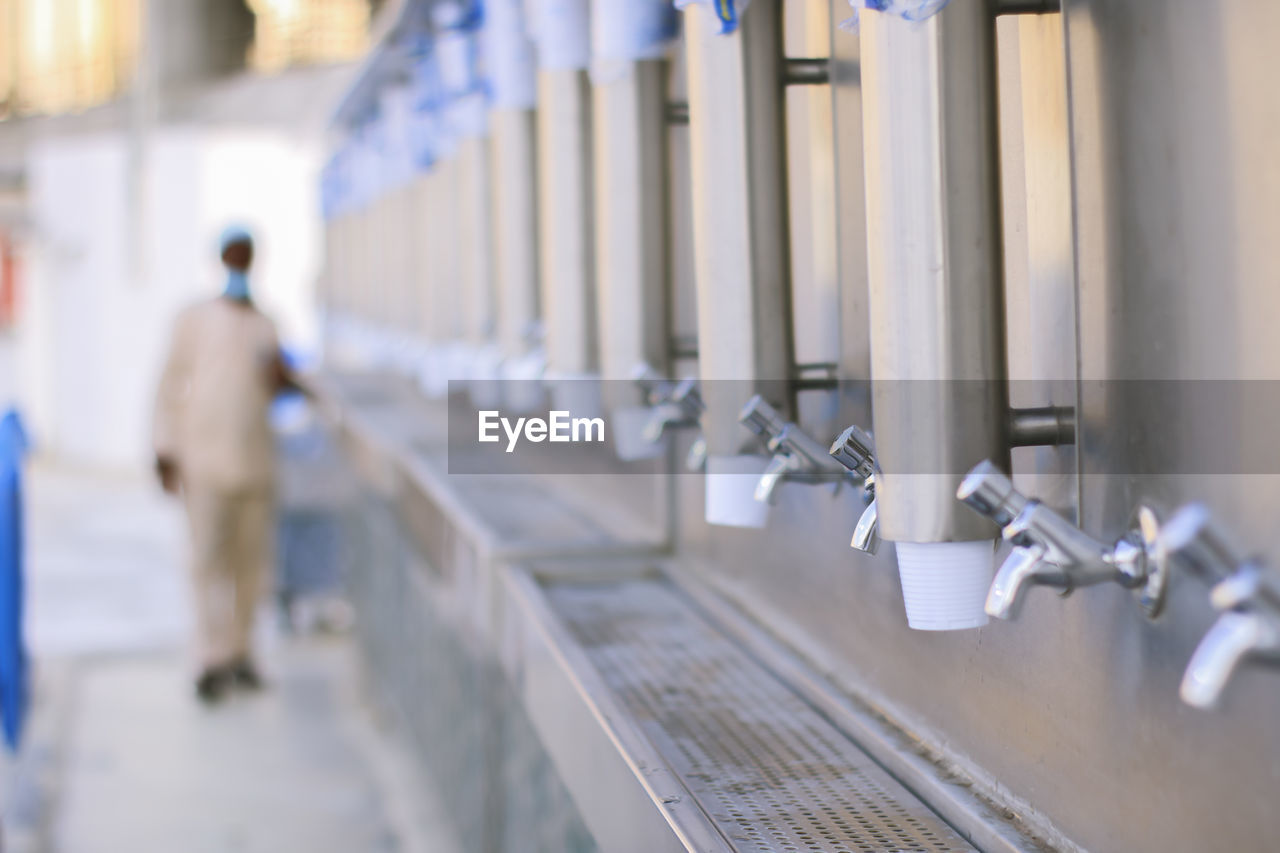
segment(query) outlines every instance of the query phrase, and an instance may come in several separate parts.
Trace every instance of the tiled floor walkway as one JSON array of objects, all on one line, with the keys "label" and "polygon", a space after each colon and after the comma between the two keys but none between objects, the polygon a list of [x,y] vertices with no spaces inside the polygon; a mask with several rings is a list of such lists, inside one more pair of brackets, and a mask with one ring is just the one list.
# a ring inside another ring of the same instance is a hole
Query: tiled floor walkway
[{"label": "tiled floor walkway", "polygon": [[427,783],[414,774],[394,734],[385,730],[365,700],[351,641],[343,636],[283,636],[263,617],[262,642],[270,689],[259,695],[239,695],[217,708],[203,708],[191,697],[188,646],[189,618],[180,508],[145,483],[80,476],[37,467],[28,479],[29,548],[28,635],[38,670],[36,708],[21,755],[0,761],[0,792],[8,850],[89,853],[96,851],[261,851],[268,853],[327,851],[455,851]]}]

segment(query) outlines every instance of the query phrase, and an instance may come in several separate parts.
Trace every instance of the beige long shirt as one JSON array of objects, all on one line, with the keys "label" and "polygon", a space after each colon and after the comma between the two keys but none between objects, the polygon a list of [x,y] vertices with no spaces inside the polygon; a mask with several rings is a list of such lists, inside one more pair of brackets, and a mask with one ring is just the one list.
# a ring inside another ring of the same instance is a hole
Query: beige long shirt
[{"label": "beige long shirt", "polygon": [[274,394],[279,344],[273,321],[252,306],[239,305],[221,297],[199,303],[185,310],[177,320],[161,380],[154,420],[154,445],[157,455],[175,459],[185,484],[223,491],[252,491],[272,489],[275,472],[274,440],[269,425],[269,408]]}]

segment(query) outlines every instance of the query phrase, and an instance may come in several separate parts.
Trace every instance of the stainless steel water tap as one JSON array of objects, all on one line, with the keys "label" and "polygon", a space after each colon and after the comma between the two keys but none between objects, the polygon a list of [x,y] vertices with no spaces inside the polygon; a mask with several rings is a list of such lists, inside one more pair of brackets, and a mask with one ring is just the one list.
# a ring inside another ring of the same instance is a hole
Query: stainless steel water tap
[{"label": "stainless steel water tap", "polygon": [[[645,402],[652,410],[641,431],[641,437],[647,442],[658,443],[668,430],[699,426],[705,404],[698,390],[697,379],[690,377],[677,381],[665,379],[647,364],[642,363],[633,370],[632,380],[644,394]],[[691,445],[685,463],[687,470],[700,472],[706,465],[706,444],[704,438],[698,437]]]},{"label": "stainless steel water tap", "polygon": [[655,442],[660,441],[666,431],[673,428],[697,426],[705,407],[697,386],[697,379],[687,378],[674,383],[650,386],[650,396],[653,412],[645,426],[642,434],[646,441]]},{"label": "stainless steel water tap", "polygon": [[870,435],[856,425],[851,425],[842,432],[829,448],[828,455],[857,477],[862,479],[864,486],[864,497],[869,501],[856,526],[851,542],[852,547],[868,553],[876,554],[880,541],[878,530],[878,506],[874,495],[877,466],[874,454],[874,444]]},{"label": "stainless steel water tap", "polygon": [[739,422],[765,441],[768,448],[774,455],[761,477],[755,491],[755,500],[773,504],[777,487],[784,481],[812,483],[838,483],[847,478],[848,474],[843,467],[835,463],[820,444],[809,436],[796,424],[785,421],[773,407],[759,395],[754,395],[739,413]]},{"label": "stainless steel water tap", "polygon": [[1179,510],[1161,530],[1162,546],[1198,574],[1217,580],[1210,593],[1211,604],[1222,614],[1197,647],[1189,663],[1180,686],[1180,695],[1184,702],[1196,708],[1209,709],[1218,703],[1236,669],[1247,659],[1280,664],[1280,581],[1257,561],[1241,556],[1223,533],[1213,522],[1207,507],[1196,502]]},{"label": "stainless steel water tap", "polygon": [[643,393],[645,405],[653,406],[668,400],[676,384],[673,380],[666,379],[647,363],[642,362],[633,368],[631,378],[634,385]]},{"label": "stainless steel water tap", "polygon": [[1135,527],[1111,545],[1096,539],[1051,509],[1017,491],[1008,477],[989,461],[983,461],[967,474],[956,493],[958,498],[1002,528],[1003,537],[1013,545],[1013,551],[998,570],[984,606],[988,615],[1005,619],[1016,618],[1030,586],[1044,585],[1068,592],[1078,587],[1113,582],[1138,592],[1144,609],[1153,617],[1162,605],[1168,570],[1157,543],[1158,525],[1154,512],[1144,506],[1139,509]]}]

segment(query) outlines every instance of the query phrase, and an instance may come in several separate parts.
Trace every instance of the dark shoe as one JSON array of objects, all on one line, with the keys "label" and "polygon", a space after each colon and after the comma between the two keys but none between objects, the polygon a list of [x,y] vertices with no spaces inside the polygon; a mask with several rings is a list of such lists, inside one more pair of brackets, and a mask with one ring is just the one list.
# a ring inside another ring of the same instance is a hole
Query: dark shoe
[{"label": "dark shoe", "polygon": [[255,665],[249,659],[242,659],[230,665],[229,674],[231,679],[237,687],[249,690],[259,690],[264,686],[264,682]]},{"label": "dark shoe", "polygon": [[201,673],[196,682],[195,688],[197,696],[203,703],[211,705],[216,703],[224,697],[230,685],[230,680],[228,672],[221,668],[210,668]]}]

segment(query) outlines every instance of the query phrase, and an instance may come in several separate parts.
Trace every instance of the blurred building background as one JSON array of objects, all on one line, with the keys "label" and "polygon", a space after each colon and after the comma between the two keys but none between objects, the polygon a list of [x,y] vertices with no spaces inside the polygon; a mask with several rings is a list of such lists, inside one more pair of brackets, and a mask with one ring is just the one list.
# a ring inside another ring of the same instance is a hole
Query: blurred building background
[{"label": "blurred building background", "polygon": [[305,352],[317,343],[312,294],[320,257],[316,188],[328,111],[348,81],[352,60],[364,54],[383,3],[358,0],[0,0],[0,400],[21,405],[44,453],[76,463],[115,470],[146,461],[150,397],[169,322],[179,306],[217,287],[216,233],[231,219],[256,229],[261,248],[255,283],[262,304],[277,317],[289,345]]}]

